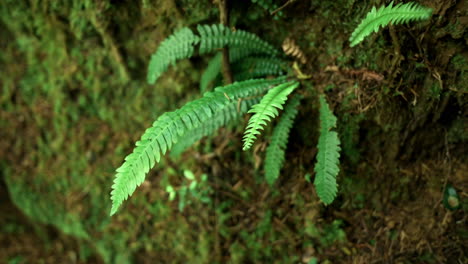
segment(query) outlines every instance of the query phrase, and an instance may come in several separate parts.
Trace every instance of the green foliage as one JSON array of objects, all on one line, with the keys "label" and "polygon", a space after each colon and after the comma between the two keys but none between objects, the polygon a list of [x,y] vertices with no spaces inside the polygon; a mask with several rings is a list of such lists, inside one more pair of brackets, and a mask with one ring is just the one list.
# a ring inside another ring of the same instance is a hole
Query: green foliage
[{"label": "green foliage", "polygon": [[[266,11],[271,14],[273,12],[280,7],[272,0],[251,0],[251,2],[256,4],[261,7]],[[282,11],[280,11],[276,13],[279,16],[275,16],[274,19],[277,19],[277,17],[281,17],[283,15]]]},{"label": "green foliage", "polygon": [[[119,167],[112,187],[111,198],[112,202],[111,215],[115,214],[118,208],[135,190],[144,180],[146,174],[174,144],[179,142],[174,154],[179,154],[187,147],[206,135],[211,134],[221,126],[240,116],[250,105],[257,102],[258,97],[271,87],[285,82],[284,77],[273,80],[250,80],[223,87],[216,88],[214,92],[207,92],[203,98],[190,102],[176,111],[165,113],[154,122],[152,127],[147,129],[131,154],[126,157],[124,163]],[[185,28],[173,35],[163,42],[151,59],[148,72],[148,82],[154,83],[161,74],[167,69],[168,65],[182,58],[190,58],[193,54],[195,45],[200,42],[200,55],[227,46],[231,48],[232,59],[236,60],[252,54],[265,54],[274,55],[278,52],[271,46],[253,34],[238,30],[233,32],[227,27],[220,25],[205,26],[199,25],[197,28],[200,36],[195,36],[190,29]],[[213,80],[220,67],[220,57],[214,57],[200,87],[204,90],[209,83]],[[290,83],[285,89],[283,102],[273,101],[276,107],[281,107],[289,93],[297,87],[299,83]],[[273,64],[279,61],[262,61],[266,68],[266,73],[280,71]]]},{"label": "green foliage", "polygon": [[321,228],[317,227],[315,223],[307,223],[305,232],[309,236],[313,238],[318,240],[318,241],[323,247],[327,248],[334,244],[338,242],[342,242],[346,241],[346,234],[342,227],[344,222],[338,218],[331,223],[325,225]]},{"label": "green foliage", "polygon": [[[248,49],[236,48],[230,48],[229,51],[230,54],[229,59],[232,65],[232,71],[235,81],[239,81],[268,76],[269,75],[277,76],[282,75],[285,71],[286,66],[283,60],[273,57],[264,57],[252,56],[252,51]],[[209,62],[208,65],[201,78],[200,85],[200,91],[203,92],[207,91],[209,86],[221,77],[221,65],[222,57],[221,53],[217,53]]]},{"label": "green foliage", "polygon": [[208,121],[202,126],[193,129],[187,132],[185,137],[181,138],[173,147],[171,154],[172,157],[177,157],[184,151],[195,143],[201,139],[206,136],[213,135],[219,128],[224,127],[231,123],[236,121],[251,108],[251,106],[259,102],[260,98],[258,96],[257,98],[245,99],[246,100],[236,101],[232,100],[229,104],[218,113],[215,117]]},{"label": "green foliage", "polygon": [[285,107],[284,111],[279,121],[275,127],[271,137],[270,143],[266,151],[265,164],[264,168],[265,172],[265,177],[268,184],[271,185],[275,182],[279,175],[280,171],[285,159],[285,151],[288,140],[290,130],[293,124],[295,116],[297,115],[297,108],[300,102],[301,96],[296,95],[289,101]]},{"label": "green foliage", "polygon": [[270,247],[265,248],[262,242],[261,244],[261,240],[266,238],[267,239],[272,237],[271,231],[272,229],[272,217],[273,215],[271,210],[267,210],[263,216],[261,221],[258,222],[253,232],[249,232],[246,230],[240,231],[240,236],[245,242],[248,248],[251,255],[250,257],[255,260],[259,261],[263,255],[265,257],[271,258],[272,252],[272,248]]},{"label": "green foliage", "polygon": [[189,28],[184,28],[170,36],[165,40],[161,44],[158,49],[151,57],[150,63],[148,69],[147,80],[149,84],[154,84],[161,74],[165,72],[170,64],[174,64],[178,60],[192,57],[194,52],[194,47],[201,39],[193,33]]},{"label": "green foliage", "polygon": [[[218,52],[209,62],[207,67],[203,73],[200,80],[200,92],[203,93],[208,90],[208,86],[209,88],[214,82],[221,72],[222,57],[222,53]],[[232,63],[232,58],[230,55],[230,60]],[[230,51],[232,50],[231,48]]]},{"label": "green foliage", "polygon": [[[286,77],[270,80],[263,79],[242,81],[228,86],[215,88],[213,92],[206,92],[202,98],[188,103],[174,112],[166,112],[154,122],[152,126],[145,131],[132,153],[126,157],[124,163],[119,167],[112,187],[111,198],[112,202],[111,215],[115,214],[120,205],[127,199],[144,180],[146,175],[167,151],[173,149],[172,155],[177,156],[188,147],[205,136],[213,134],[216,130],[239,118],[244,112],[253,113],[246,127],[243,138],[243,150],[249,149],[270,120],[278,116],[289,94],[299,86],[299,82],[295,81],[286,82]],[[233,64],[234,76],[239,80],[268,75],[280,75],[285,71],[282,60],[272,57],[254,57],[253,54],[267,54],[274,57],[277,51],[267,43],[252,34],[238,30],[233,32],[228,28],[221,25],[198,25],[199,38],[188,29],[184,29],[165,40],[150,62],[148,76],[157,76],[151,80],[155,81],[168,65],[184,57],[193,56],[194,45],[200,42],[200,55],[229,45]],[[336,197],[336,176],[338,172],[339,144],[337,133],[328,131],[336,125],[336,119],[328,108],[325,101],[321,98],[321,116],[322,128],[318,146],[319,150],[315,183],[319,196],[327,205]],[[283,163],[289,132],[294,118],[297,113],[296,108],[301,97],[296,96],[287,108],[272,136],[271,144],[268,149],[265,165],[266,180],[271,186],[277,178]],[[221,71],[221,57],[219,52],[210,62],[201,82],[201,91],[206,90],[209,84],[215,80]],[[185,191],[178,195],[184,197]],[[266,92],[258,104],[259,98]]]},{"label": "green foliage", "polygon": [[[194,84],[198,72],[185,68],[192,63],[184,61],[171,76],[162,80],[166,84],[150,89],[140,77],[142,63],[152,42],[171,27],[187,24],[198,35],[191,21],[212,21],[218,10],[212,2],[187,0],[167,1],[144,0],[135,4],[119,1],[61,1],[43,0],[19,1],[5,0],[0,7],[0,39],[5,39],[0,56],[3,74],[1,78],[0,115],[1,147],[0,178],[4,179],[9,197],[24,214],[15,222],[11,214],[1,215],[8,219],[2,230],[12,229],[11,222],[29,231],[32,225],[41,238],[36,250],[26,252],[12,243],[15,251],[21,250],[26,259],[8,257],[3,259],[12,262],[28,262],[28,256],[39,257],[36,262],[47,261],[40,258],[58,247],[66,262],[139,263],[155,258],[162,263],[213,263],[219,254],[214,247],[221,244],[222,260],[235,261],[234,252],[241,256],[238,263],[264,263],[268,262],[297,263],[302,262],[301,245],[305,213],[315,197],[305,196],[306,203],[295,203],[302,192],[287,193],[287,187],[271,189],[271,193],[285,195],[279,199],[257,199],[258,186],[253,186],[253,180],[246,177],[237,185],[242,188],[224,189],[239,180],[239,173],[252,174],[243,166],[232,166],[232,172],[225,171],[225,163],[247,157],[231,150],[234,144],[230,142],[225,149],[228,158],[214,158],[222,162],[222,174],[214,173],[210,177],[221,176],[214,185],[236,195],[230,198],[223,196],[221,202],[212,207],[198,201],[191,193],[192,180],[175,173],[171,181],[177,194],[174,203],[168,203],[164,180],[172,166],[162,166],[158,176],[144,183],[128,211],[110,220],[106,212],[111,202],[102,198],[111,177],[112,166],[128,153],[128,144],[141,127],[150,126],[148,122],[182,99],[191,98],[190,90],[181,90],[187,83]],[[184,149],[204,136],[213,134],[218,128],[233,124],[253,105],[260,101],[263,93],[237,101],[231,98],[219,112],[201,125],[187,130],[172,147],[171,154],[179,148]],[[280,74],[274,60],[267,54],[260,57],[251,50],[229,46],[234,79],[239,80]],[[341,37],[332,43],[318,36],[314,47],[308,47],[306,51],[314,53],[327,50],[341,55]],[[197,54],[199,41],[178,47],[179,56],[190,57]],[[179,59],[171,49],[166,55],[173,58],[160,65],[159,75]],[[203,170],[208,172],[217,165],[208,155],[195,162],[204,164]],[[335,232],[321,227],[326,221],[317,222],[318,240]],[[221,56],[217,67],[204,91],[221,74]],[[279,118],[273,136],[288,112],[287,107],[294,99],[293,95]],[[194,161],[188,154],[187,159],[176,163],[177,171]],[[444,92],[450,93],[461,85],[446,81]],[[284,36],[289,29],[274,27],[273,36]],[[306,89],[302,93],[308,95],[306,104],[316,94],[316,90]],[[197,177],[196,191],[199,195],[202,182],[208,183]],[[304,29],[300,27],[289,32],[293,36],[302,33]],[[328,19],[334,23],[348,24],[350,20]],[[312,131],[305,120],[300,123],[302,129]],[[462,119],[458,119],[460,126],[459,135],[464,135]],[[322,262],[323,249],[314,247]],[[273,61],[272,69],[259,61]],[[258,0],[264,3],[281,3],[276,0]],[[184,214],[177,213],[177,205],[184,207]],[[294,4],[293,11],[309,3]],[[213,237],[213,230],[220,234],[220,241]],[[338,7],[355,1],[339,1]],[[346,137],[343,133],[342,143],[345,154]],[[341,92],[341,86],[335,88],[330,94]],[[125,67],[131,75],[131,79],[125,78]],[[126,232],[121,226],[128,227],[136,232]],[[119,59],[119,53],[123,53],[125,61]],[[327,38],[336,37],[326,31]],[[371,62],[369,56],[361,61]],[[351,136],[356,129],[348,129]],[[19,241],[23,241],[23,234],[19,234]],[[300,20],[299,15],[291,24]],[[322,61],[318,57],[317,68]],[[225,208],[224,203],[234,205]],[[251,24],[241,20],[242,25]],[[34,251],[43,251],[39,256]],[[266,19],[255,22],[265,23]]]},{"label": "green foliage", "polygon": [[298,84],[300,83],[293,81],[287,83],[281,84],[275,87],[268,92],[262,99],[259,104],[254,105],[249,111],[249,113],[254,113],[254,115],[250,118],[243,137],[244,143],[243,150],[247,150],[251,147],[260,131],[264,128],[271,119],[279,115],[278,109],[283,109],[283,105],[286,101],[289,94],[300,85]]},{"label": "green foliage", "polygon": [[117,169],[117,173],[112,188],[111,196],[112,204],[111,215],[115,214],[118,208],[134,191],[144,180],[146,173],[160,160],[160,156],[165,154],[179,139],[184,137],[190,131],[204,125],[220,114],[222,110],[229,106],[231,101],[259,95],[266,91],[272,85],[276,85],[284,82],[284,77],[272,80],[252,80],[236,83],[223,87],[216,88],[214,92],[205,93],[204,97],[188,103],[181,108],[173,112],[167,112],[161,116],[153,123],[152,127],[148,128],[142,136],[140,141],[136,142],[136,146],[132,153],[125,158],[125,162]]},{"label": "green foliage", "polygon": [[234,73],[234,79],[237,81],[247,80],[252,78],[256,78],[268,76],[268,75],[277,76],[284,74],[285,70],[285,64],[282,60],[275,58],[253,57],[248,57],[243,59],[238,62],[233,64],[232,69]]},{"label": "green foliage", "polygon": [[[72,235],[80,238],[87,239],[89,236],[85,228],[76,214],[67,214],[65,209],[60,203],[52,206],[42,197],[38,194],[34,192],[24,184],[14,181],[8,177],[5,178],[10,194],[15,205],[22,209],[23,212],[29,217],[41,223],[53,225],[66,234]],[[56,185],[54,189],[61,188]]]},{"label": "green foliage", "polygon": [[216,24],[212,25],[199,25],[197,28],[200,35],[200,54],[203,54],[217,50],[226,46],[248,50],[255,54],[264,54],[275,55],[279,52],[275,48],[255,35],[251,33],[241,30],[232,31],[228,28],[220,24]]},{"label": "green foliage", "polygon": [[384,6],[378,9],[374,7],[372,9],[353,32],[349,40],[351,42],[350,46],[352,47],[360,43],[362,40],[373,32],[378,32],[379,28],[387,25],[391,23],[394,24],[400,24],[415,20],[424,20],[430,18],[432,13],[432,9],[421,6],[413,2],[404,4],[401,3],[394,6],[392,1],[388,6]]},{"label": "green foliage", "polygon": [[337,132],[330,130],[336,127],[336,119],[329,107],[323,94],[320,98],[320,133],[318,145],[317,161],[315,167],[316,176],[314,182],[318,196],[326,204],[332,203],[337,193],[337,188],[336,177],[339,171],[339,166],[338,168],[340,153],[340,143]]},{"label": "green foliage", "polygon": [[[255,35],[241,30],[237,30],[233,32],[228,28],[220,24],[212,25],[198,25],[197,29],[200,36],[195,35],[190,29],[184,28],[165,39],[161,44],[157,51],[152,55],[148,69],[147,80],[149,84],[154,84],[163,72],[165,72],[170,64],[174,64],[178,60],[192,57],[194,52],[195,46],[200,43],[199,53],[203,54],[211,52],[227,46],[237,51],[232,57],[245,56],[248,54],[262,54],[275,55],[279,52],[269,44],[259,38]],[[215,63],[209,73],[217,68]]]},{"label": "green foliage", "polygon": [[186,179],[188,181],[181,186],[175,189],[172,185],[166,185],[166,191],[169,195],[169,200],[172,201],[178,196],[179,198],[178,209],[182,213],[186,205],[191,204],[190,198],[197,200],[203,203],[210,203],[211,201],[210,194],[212,193],[212,189],[208,184],[207,179],[208,179],[206,174],[201,175],[199,182],[193,173],[189,170],[184,170],[184,176]]}]

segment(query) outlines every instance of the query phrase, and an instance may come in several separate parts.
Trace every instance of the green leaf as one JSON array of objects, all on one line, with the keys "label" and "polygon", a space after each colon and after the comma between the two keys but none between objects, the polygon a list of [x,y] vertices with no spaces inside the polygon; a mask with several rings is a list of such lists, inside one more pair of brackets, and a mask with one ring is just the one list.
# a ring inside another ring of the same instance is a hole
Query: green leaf
[{"label": "green leaf", "polygon": [[320,98],[320,133],[318,145],[317,161],[315,165],[315,171],[316,173],[314,183],[318,195],[321,201],[327,205],[333,202],[337,194],[337,189],[336,176],[338,175],[339,171],[340,144],[337,132],[331,130],[336,127],[336,117],[334,116],[327,103],[323,94]]},{"label": "green leaf", "polygon": [[209,135],[214,135],[216,131],[220,128],[236,122],[238,123],[240,119],[252,106],[260,101],[260,97],[254,97],[239,101],[235,101],[233,100],[221,110],[219,112],[215,117],[208,121],[203,125],[189,131],[187,131],[186,136],[180,139],[173,147],[170,155],[174,158],[178,158],[185,150],[201,139]]},{"label": "green leaf", "polygon": [[243,150],[246,150],[250,148],[254,142],[256,138],[260,133],[264,128],[270,120],[278,115],[278,109],[283,109],[283,105],[286,101],[289,94],[300,85],[297,81],[292,81],[287,83],[281,84],[268,91],[268,92],[262,99],[259,104],[253,106],[249,111],[249,113],[255,113],[250,119],[246,128],[243,139],[244,143]]},{"label": "green leaf", "polygon": [[297,108],[299,104],[301,97],[300,95],[296,95],[287,103],[279,121],[275,127],[271,137],[270,143],[266,151],[265,166],[264,166],[266,181],[271,186],[276,180],[279,176],[280,171],[283,165],[285,158],[285,151],[288,141],[289,134],[295,118],[297,114]]},{"label": "green leaf", "polygon": [[251,33],[241,30],[232,31],[226,26],[219,24],[214,24],[212,25],[198,25],[197,29],[200,35],[200,48],[199,53],[203,54],[217,50],[227,46],[230,48],[239,48],[249,52],[249,54],[262,54],[277,55],[278,51],[272,46],[255,35]]},{"label": "green leaf", "polygon": [[173,34],[163,41],[155,53],[151,57],[148,69],[147,78],[147,82],[150,84],[154,84],[161,74],[166,71],[170,64],[174,64],[178,60],[192,57],[194,52],[194,47],[199,41],[199,37],[194,34],[189,28],[182,28],[181,30]]},{"label": "green leaf", "polygon": [[184,170],[184,177],[190,180],[194,180],[195,179],[195,175],[189,170]]},{"label": "green leaf", "polygon": [[265,77],[270,75],[277,76],[284,74],[286,66],[282,60],[276,58],[258,57],[247,57],[233,64],[232,67],[234,78],[237,81],[247,80],[253,78]]},{"label": "green leaf", "polygon": [[360,43],[362,40],[373,32],[378,32],[379,28],[387,25],[391,23],[395,25],[408,22],[414,20],[422,20],[429,19],[432,13],[432,9],[421,6],[416,3],[412,2],[404,4],[401,3],[394,6],[392,1],[387,7],[384,6],[378,9],[374,7],[372,9],[353,32],[349,40],[351,42],[350,45],[352,47]]},{"label": "green leaf", "polygon": [[[176,32],[163,41],[151,58],[148,69],[147,80],[148,84],[154,84],[161,75],[168,69],[169,65],[174,64],[179,60],[183,59],[190,58],[194,55],[195,47],[200,42],[199,54],[203,54],[215,51],[227,46],[234,51],[229,54],[236,60],[241,57],[245,57],[252,54],[264,54],[272,56],[276,56],[278,52],[275,48],[255,35],[251,33],[241,30],[232,31],[227,27],[220,24],[212,25],[199,25],[197,29],[200,36],[195,35],[189,28],[184,28]],[[203,80],[202,88],[205,89],[217,67],[216,62],[214,62],[208,75]]]}]

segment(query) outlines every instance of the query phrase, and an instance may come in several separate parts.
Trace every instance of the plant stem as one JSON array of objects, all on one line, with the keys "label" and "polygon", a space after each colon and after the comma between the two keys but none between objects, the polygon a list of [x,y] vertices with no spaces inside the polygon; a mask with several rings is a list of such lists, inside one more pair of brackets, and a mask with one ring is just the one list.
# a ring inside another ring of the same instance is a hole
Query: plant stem
[{"label": "plant stem", "polygon": [[[230,68],[229,57],[229,51],[228,47],[224,47],[222,50],[222,67],[223,77],[226,84],[230,84],[233,82],[233,78],[232,73]],[[227,1],[229,0],[218,0],[218,2],[220,13],[220,23],[224,25],[225,26],[229,27],[229,18],[228,14]]]}]

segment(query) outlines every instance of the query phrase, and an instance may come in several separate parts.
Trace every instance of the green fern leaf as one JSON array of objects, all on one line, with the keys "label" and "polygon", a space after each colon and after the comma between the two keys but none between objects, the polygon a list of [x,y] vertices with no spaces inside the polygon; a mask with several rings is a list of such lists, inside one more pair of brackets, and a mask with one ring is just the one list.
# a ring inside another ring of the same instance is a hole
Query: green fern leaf
[{"label": "green fern leaf", "polygon": [[203,54],[217,50],[227,46],[235,48],[240,48],[247,51],[251,54],[266,54],[275,55],[279,53],[275,48],[255,35],[242,30],[231,31],[228,27],[220,24],[215,24],[213,25],[199,25],[197,28],[201,38],[199,53]]},{"label": "green fern leaf", "polygon": [[248,111],[252,106],[260,101],[260,97],[257,98],[247,99],[239,101],[231,101],[227,106],[217,113],[216,117],[212,119],[204,125],[190,131],[186,133],[187,136],[183,138],[175,144],[171,152],[171,157],[177,157],[181,155],[186,149],[204,137],[209,135],[213,135],[219,128],[226,126],[234,121],[239,121],[240,117]]},{"label": "green fern leaf", "polygon": [[298,111],[297,110],[301,97],[300,95],[296,95],[287,103],[279,121],[275,127],[273,132],[271,138],[270,144],[266,150],[265,165],[264,167],[266,180],[270,187],[274,183],[279,176],[280,171],[283,165],[285,158],[285,152],[286,146],[288,142],[289,133],[294,121]]},{"label": "green fern leaf", "polygon": [[227,46],[235,50],[229,54],[234,58],[245,56],[252,54],[264,54],[275,55],[279,52],[269,44],[258,37],[254,34],[239,30],[233,32],[228,28],[220,24],[213,25],[199,25],[197,28],[200,36],[195,35],[189,28],[184,28],[172,35],[162,42],[160,46],[157,50],[151,57],[147,75],[147,83],[154,84],[161,74],[165,72],[170,65],[181,59],[193,57],[195,46],[200,43],[199,53],[202,54],[214,51]]},{"label": "green fern leaf", "polygon": [[208,87],[213,87],[211,86],[220,74],[221,73],[222,57],[222,53],[217,53],[209,62],[207,67],[203,73],[201,77],[200,84],[200,91],[203,93],[208,90]]},{"label": "green fern leaf", "polygon": [[[278,76],[284,74],[285,65],[283,61],[277,58],[255,57],[242,57],[251,55],[247,52],[238,52],[242,49],[232,48],[230,51],[230,61],[232,64],[232,70],[235,81],[241,81],[256,78],[264,77],[269,75]],[[206,69],[202,75],[200,83],[200,91],[205,92],[211,84],[215,83],[221,75],[221,67],[222,58],[221,53],[217,53],[215,57],[210,60]]]},{"label": "green fern leaf", "polygon": [[271,85],[277,85],[286,81],[284,77],[271,80],[261,79],[235,83],[224,87],[217,88],[212,92],[205,93],[204,97],[188,103],[179,109],[173,112],[168,112],[159,117],[152,126],[145,131],[132,153],[126,157],[124,163],[116,170],[117,172],[112,188],[111,197],[112,202],[111,215],[115,214],[120,205],[127,199],[144,180],[146,175],[156,162],[159,162],[161,155],[163,155],[181,138],[185,137],[187,132],[197,128],[210,121],[230,105],[231,101],[253,96],[256,97],[268,90]]},{"label": "green fern leaf", "polygon": [[247,80],[247,79],[263,77],[270,75],[277,76],[284,74],[285,70],[284,71],[285,66],[283,61],[279,59],[274,58],[254,57],[247,57],[232,65],[233,72],[234,78],[237,81]]},{"label": "green fern leaf", "polygon": [[147,77],[147,82],[150,84],[154,84],[161,74],[165,72],[170,64],[174,64],[178,60],[192,57],[194,52],[194,47],[199,41],[199,37],[194,34],[189,28],[184,28],[179,31],[175,33],[162,42],[160,46],[157,50],[151,57]]},{"label": "green fern leaf", "polygon": [[317,161],[315,167],[316,176],[314,182],[318,196],[325,204],[329,204],[333,201],[337,194],[337,188],[336,177],[339,172],[339,166],[338,168],[340,153],[340,141],[337,132],[330,130],[336,127],[336,122],[337,120],[330,109],[323,95],[320,98],[320,133],[318,145]]},{"label": "green fern leaf", "polygon": [[391,23],[394,24],[400,24],[415,20],[422,20],[430,18],[432,13],[432,9],[421,6],[415,3],[399,4],[393,7],[393,1],[386,7],[384,6],[378,9],[374,7],[372,9],[354,31],[350,38],[350,46],[352,47],[360,43],[362,40],[373,32],[377,32],[381,26],[383,27]]},{"label": "green fern leaf", "polygon": [[[208,87],[214,83],[220,77],[222,68],[222,53],[218,52],[209,62],[207,67],[203,73],[201,78],[200,85],[200,90],[202,93],[208,90]],[[255,53],[255,51],[253,50],[241,48],[231,47],[229,50],[229,58],[231,65]],[[233,70],[233,74],[236,74],[235,70]],[[252,78],[256,78],[261,76],[251,77]],[[246,80],[246,78],[242,80]],[[240,80],[242,79],[237,79]]]},{"label": "green fern leaf", "polygon": [[244,143],[243,150],[246,150],[250,148],[254,142],[257,136],[263,128],[267,123],[269,121],[277,116],[278,116],[278,109],[283,109],[283,105],[286,101],[289,94],[300,85],[297,81],[292,81],[287,83],[281,84],[269,90],[267,94],[263,97],[259,104],[254,105],[249,111],[249,113],[255,113],[250,119],[246,128],[243,139]]}]

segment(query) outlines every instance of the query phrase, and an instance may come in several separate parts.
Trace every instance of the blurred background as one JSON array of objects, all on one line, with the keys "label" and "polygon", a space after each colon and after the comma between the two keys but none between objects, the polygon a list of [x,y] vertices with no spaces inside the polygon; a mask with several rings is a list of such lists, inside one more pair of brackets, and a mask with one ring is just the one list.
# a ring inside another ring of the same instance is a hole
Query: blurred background
[{"label": "blurred background", "polygon": [[[267,139],[263,138],[253,152],[242,153],[241,141],[243,127],[221,129],[217,136],[203,140],[181,156],[165,157],[114,217],[110,218],[110,191],[115,171],[143,132],[161,114],[199,97],[199,79],[211,56],[181,61],[153,86],[146,85],[146,69],[151,55],[163,39],[182,27],[219,22],[217,4],[210,0],[101,0],[65,1],[43,0],[1,0],[0,8],[0,263],[398,263],[467,263],[468,242],[467,217],[468,168],[466,150],[467,134],[468,14],[466,1],[418,1],[434,10],[432,21],[392,28],[373,35],[359,47],[349,48],[348,36],[373,5],[382,6],[390,1],[278,1],[268,0],[232,1],[229,7],[232,25],[256,34],[279,48],[286,37],[293,38],[309,59],[301,71],[313,75],[312,79],[303,82],[305,100],[292,132],[282,177],[272,189],[263,180],[262,163]],[[319,204],[311,181],[315,160],[318,122],[316,100],[317,89],[326,90],[337,117],[343,147],[339,197],[330,207]],[[460,207],[452,212],[443,203],[449,187],[456,191]],[[286,4],[280,12],[271,13]]]}]

